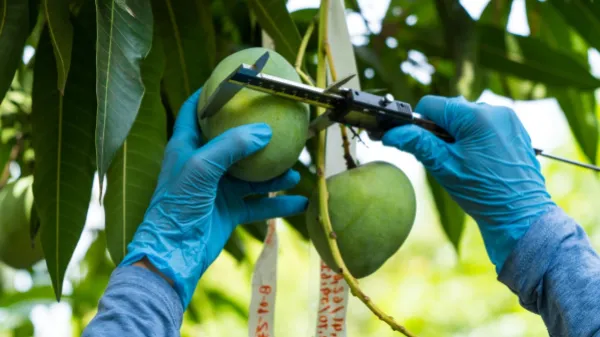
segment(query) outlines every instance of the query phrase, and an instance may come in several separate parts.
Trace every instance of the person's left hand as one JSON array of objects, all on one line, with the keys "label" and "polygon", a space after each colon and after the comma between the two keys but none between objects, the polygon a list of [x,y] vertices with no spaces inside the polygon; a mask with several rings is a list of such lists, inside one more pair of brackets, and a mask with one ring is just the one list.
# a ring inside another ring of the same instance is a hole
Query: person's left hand
[{"label": "person's left hand", "polygon": [[239,224],[292,215],[304,212],[308,200],[302,196],[279,196],[272,198],[245,198],[246,196],[289,189],[297,184],[300,179],[298,172],[290,170],[279,177],[263,183],[253,183],[241,181],[225,174],[231,165],[265,147],[271,138],[271,128],[265,123],[246,125],[231,129],[201,146],[201,137],[197,119],[196,108],[200,90],[185,102],[179,113],[172,137],[167,146],[164,160],[156,189],[149,207],[128,248],[128,253],[119,266],[131,265],[146,258],[163,276],[172,281],[175,289],[181,297],[183,308],[187,308],[200,277],[221,252],[235,227]]}]

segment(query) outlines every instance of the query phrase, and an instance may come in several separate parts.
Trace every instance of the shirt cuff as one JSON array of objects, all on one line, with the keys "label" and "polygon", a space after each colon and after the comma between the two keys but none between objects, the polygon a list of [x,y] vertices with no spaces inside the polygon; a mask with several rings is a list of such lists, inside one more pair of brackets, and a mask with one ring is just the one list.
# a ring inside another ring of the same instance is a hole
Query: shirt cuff
[{"label": "shirt cuff", "polygon": [[576,223],[559,207],[555,206],[537,219],[525,234],[517,243],[515,248],[509,256],[499,274],[498,280],[507,286],[510,290],[519,295],[522,303],[526,308],[531,309],[535,308],[535,302],[538,297],[539,285],[550,266],[561,243],[576,230]]},{"label": "shirt cuff", "polygon": [[117,267],[112,274],[109,285],[111,287],[130,287],[132,286],[144,289],[149,298],[160,303],[160,307],[165,307],[170,314],[171,321],[173,325],[179,328],[181,326],[183,317],[183,309],[180,297],[173,287],[163,278],[159,275],[145,268],[139,266],[130,265]]}]

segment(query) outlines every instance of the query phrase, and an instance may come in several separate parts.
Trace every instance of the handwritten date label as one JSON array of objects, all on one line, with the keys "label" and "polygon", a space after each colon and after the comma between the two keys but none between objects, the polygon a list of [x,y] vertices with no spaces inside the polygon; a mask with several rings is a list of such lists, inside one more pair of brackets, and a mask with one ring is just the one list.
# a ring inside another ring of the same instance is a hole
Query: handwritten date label
[{"label": "handwritten date label", "polygon": [[348,297],[348,287],[342,275],[334,272],[321,260],[320,269],[320,291],[317,321],[316,337],[346,337],[346,332],[345,320]]}]

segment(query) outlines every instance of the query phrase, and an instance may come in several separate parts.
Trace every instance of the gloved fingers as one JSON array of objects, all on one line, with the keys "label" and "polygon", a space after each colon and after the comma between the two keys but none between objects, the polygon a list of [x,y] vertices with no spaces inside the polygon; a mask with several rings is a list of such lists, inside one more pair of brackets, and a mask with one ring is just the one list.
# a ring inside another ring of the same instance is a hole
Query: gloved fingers
[{"label": "gloved fingers", "polygon": [[414,111],[422,115],[447,131],[453,136],[456,137],[457,129],[469,108],[469,102],[462,97],[462,96],[449,98],[440,96],[428,95],[422,98],[417,104]]},{"label": "gloved fingers", "polygon": [[194,155],[195,161],[202,163],[209,162],[219,167],[225,172],[234,163],[258,151],[266,146],[272,137],[272,132],[269,126],[264,123],[256,123],[241,126],[230,129],[213,139],[197,150]]},{"label": "gloved fingers", "polygon": [[297,185],[300,180],[300,175],[297,171],[290,169],[281,175],[268,181],[262,182],[247,182],[239,180],[240,192],[245,196],[253,194],[259,194],[271,192],[275,192],[289,189]]},{"label": "gloved fingers", "polygon": [[269,219],[273,218],[293,216],[304,212],[308,204],[308,200],[305,196],[289,195],[272,197],[270,198],[250,199],[246,201],[246,214],[243,214],[240,223],[247,223]]},{"label": "gloved fingers", "polygon": [[180,109],[175,123],[172,137],[170,143],[176,143],[177,147],[187,147],[191,150],[195,150],[200,144],[200,130],[197,117],[197,106],[200,94],[203,89],[199,89],[186,100]]},{"label": "gloved fingers", "polygon": [[431,167],[437,163],[444,161],[448,153],[446,143],[430,132],[416,125],[407,125],[394,128],[385,133],[382,139],[382,143],[387,146],[392,146],[404,151],[412,154],[427,167]]}]

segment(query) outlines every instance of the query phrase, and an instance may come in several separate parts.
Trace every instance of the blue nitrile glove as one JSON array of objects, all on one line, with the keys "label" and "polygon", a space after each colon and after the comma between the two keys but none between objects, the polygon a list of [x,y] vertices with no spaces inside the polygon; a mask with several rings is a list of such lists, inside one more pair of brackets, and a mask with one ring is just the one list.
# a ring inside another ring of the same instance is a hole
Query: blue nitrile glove
[{"label": "blue nitrile glove", "polygon": [[128,252],[120,266],[130,265],[146,257],[164,276],[173,281],[175,288],[182,300],[183,308],[187,308],[200,277],[221,252],[236,225],[270,218],[290,216],[305,211],[307,199],[301,196],[279,196],[272,198],[253,198],[245,201],[245,196],[289,189],[300,181],[299,173],[291,170],[279,177],[267,182],[257,183],[244,182],[225,174],[228,168],[237,161],[265,147],[271,138],[271,130],[267,124],[252,124],[231,129],[202,146],[196,113],[196,108],[200,90],[184,103],[175,124],[173,135],[167,146],[157,186],[148,209],[128,248]]},{"label": "blue nitrile glove", "polygon": [[415,111],[447,130],[457,141],[452,144],[446,143],[429,132],[412,124],[395,128],[387,132],[382,139],[383,145],[388,145],[413,154],[464,210],[476,220],[481,231],[487,251],[498,272],[517,242],[525,233],[533,221],[554,205],[545,187],[545,180],[540,171],[540,165],[535,155],[529,135],[514,112],[509,108],[492,106],[481,103],[471,103],[461,97],[447,98],[436,96],[426,96],[417,104]]}]

